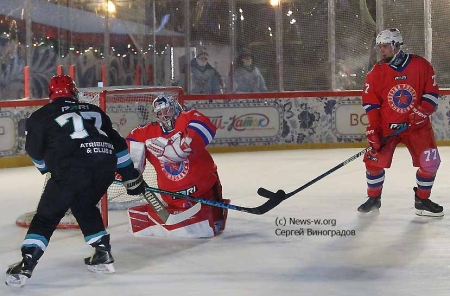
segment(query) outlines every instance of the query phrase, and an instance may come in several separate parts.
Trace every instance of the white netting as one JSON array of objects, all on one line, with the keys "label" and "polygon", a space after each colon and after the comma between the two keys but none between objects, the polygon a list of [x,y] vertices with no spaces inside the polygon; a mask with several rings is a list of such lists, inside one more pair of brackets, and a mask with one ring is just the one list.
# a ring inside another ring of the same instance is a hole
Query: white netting
[{"label": "white netting", "polygon": [[[75,218],[71,213],[69,210],[61,220],[57,227],[57,229],[74,229],[79,228],[78,224]],[[36,212],[37,211],[31,211],[33,212],[28,212],[21,215],[16,219],[16,225],[22,227],[29,227],[30,224]]]},{"label": "white netting", "polygon": [[[151,108],[151,104],[158,95],[169,95],[173,97],[177,100],[180,100],[181,89],[169,87],[165,88],[150,88],[128,87],[124,88],[112,87],[107,88],[88,88],[80,90],[79,100],[99,105],[103,93],[106,105],[106,112],[110,117],[114,127],[122,136],[126,136],[131,130],[138,126],[150,122],[157,120]],[[140,203],[144,203],[139,196],[131,196],[126,194],[126,190],[121,183],[115,182],[108,190],[108,209],[125,209],[131,206]],[[144,180],[152,187],[157,187],[156,180],[156,174],[152,166],[147,163],[146,169],[143,173]]]},{"label": "white netting", "polygon": [[[151,107],[152,100],[159,95],[168,95],[172,96],[182,104],[181,99],[182,88],[172,87],[163,88],[145,87],[138,87],[117,87],[95,88],[88,88],[80,89],[79,100],[97,105],[104,109],[111,119],[114,127],[124,138],[131,130],[138,126],[155,120]],[[126,190],[120,181],[115,181],[109,188],[105,197],[108,201],[108,209],[101,209],[103,217],[107,217],[107,210],[123,210],[135,205],[146,203],[138,196],[131,196],[126,193]],[[156,178],[156,172],[151,164],[147,163],[143,176],[148,185],[152,187],[157,187]],[[63,229],[78,228],[75,218],[68,212],[57,227]],[[35,212],[22,214],[16,221],[16,225],[24,227],[28,227]],[[48,173],[43,187],[51,176]]]},{"label": "white netting", "polygon": [[[120,176],[117,175],[116,181],[109,187],[107,192],[108,206],[108,210],[123,210],[133,206],[147,203],[139,196],[134,196],[128,195],[125,188],[120,181]],[[153,187],[157,187],[156,173],[152,165],[147,162],[145,171],[143,173],[143,177],[145,181],[149,186]]]}]

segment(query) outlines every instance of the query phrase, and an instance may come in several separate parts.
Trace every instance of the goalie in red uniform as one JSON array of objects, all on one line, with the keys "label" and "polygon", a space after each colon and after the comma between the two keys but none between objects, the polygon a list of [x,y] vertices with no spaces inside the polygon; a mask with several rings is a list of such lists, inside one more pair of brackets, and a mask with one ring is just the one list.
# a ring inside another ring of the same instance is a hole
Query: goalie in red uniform
[{"label": "goalie in red uniform", "polygon": [[[437,108],[438,100],[438,86],[433,68],[428,61],[419,56],[406,53],[402,50],[403,39],[398,29],[390,29],[380,32],[376,38],[376,44],[379,48],[383,59],[377,63],[367,75],[362,97],[362,102],[367,114],[369,123],[366,130],[366,137],[373,149],[365,154],[364,159],[366,170],[368,200],[358,208],[358,212],[367,213],[381,208],[381,196],[385,175],[385,168],[390,168],[395,148],[399,143],[403,143],[409,151],[412,157],[413,166],[418,168],[416,174],[417,187],[413,188],[415,195],[415,207],[417,215],[439,217],[443,216],[443,207],[435,203],[429,199],[431,191],[440,162],[440,158],[431,123],[430,118]],[[383,145],[380,140],[405,125],[409,126],[406,131],[390,139]]]},{"label": "goalie in red uniform", "polygon": [[[222,201],[222,189],[218,174],[216,165],[206,147],[213,139],[217,129],[206,116],[195,110],[187,111],[182,110],[181,105],[170,96],[158,96],[151,105],[158,120],[136,128],[126,137],[129,144],[131,156],[138,170],[143,170],[146,158],[155,169],[157,176],[157,182],[160,189],[218,201]],[[198,213],[185,221],[174,225],[162,225],[154,211],[149,205],[132,207],[128,210],[132,231],[137,235],[184,237],[194,238],[201,237],[211,237],[217,235],[224,229],[227,216],[227,210],[202,204],[201,209]],[[171,196],[162,195],[163,201],[167,204],[167,208],[170,213],[177,213],[193,206],[192,202],[181,199],[176,199]]]}]

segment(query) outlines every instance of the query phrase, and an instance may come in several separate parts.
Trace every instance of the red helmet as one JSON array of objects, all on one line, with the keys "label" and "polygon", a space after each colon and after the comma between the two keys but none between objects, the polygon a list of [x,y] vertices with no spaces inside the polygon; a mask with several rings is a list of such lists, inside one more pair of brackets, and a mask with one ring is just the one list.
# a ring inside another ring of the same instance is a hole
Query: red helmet
[{"label": "red helmet", "polygon": [[60,97],[72,98],[77,99],[78,94],[78,90],[75,83],[72,78],[68,75],[57,75],[52,77],[49,83],[48,89],[50,101]]}]

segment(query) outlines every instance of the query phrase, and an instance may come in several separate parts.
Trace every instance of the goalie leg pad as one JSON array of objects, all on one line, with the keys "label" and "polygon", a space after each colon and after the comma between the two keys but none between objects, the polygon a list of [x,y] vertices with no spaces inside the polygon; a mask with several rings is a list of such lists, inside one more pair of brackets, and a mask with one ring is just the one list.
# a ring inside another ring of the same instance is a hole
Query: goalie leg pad
[{"label": "goalie leg pad", "polygon": [[[218,208],[202,205],[202,209],[199,212],[188,219],[177,224],[171,225],[164,225],[152,208],[148,205],[143,205],[134,207],[127,210],[131,230],[134,235],[139,236],[150,236],[178,238],[208,238],[216,236],[225,228],[226,214],[226,210],[219,208],[220,211],[217,211]],[[172,208],[167,208],[170,214],[176,214],[187,209],[181,208]]]}]

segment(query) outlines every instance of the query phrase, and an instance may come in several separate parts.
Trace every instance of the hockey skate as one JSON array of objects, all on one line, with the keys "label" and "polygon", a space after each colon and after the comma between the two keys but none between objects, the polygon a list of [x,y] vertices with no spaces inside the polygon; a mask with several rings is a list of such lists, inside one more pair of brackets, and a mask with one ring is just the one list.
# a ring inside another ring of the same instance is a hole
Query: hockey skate
[{"label": "hockey skate", "polygon": [[379,209],[381,206],[381,196],[380,196],[373,198],[369,197],[367,201],[358,207],[358,211],[365,214],[370,213],[378,214],[379,213]]},{"label": "hockey skate", "polygon": [[[415,194],[415,203],[416,215],[420,216],[437,217],[443,217],[444,215],[443,211],[443,207],[436,203],[435,203],[429,199],[422,199],[417,196],[417,194]],[[413,188],[414,192],[418,191],[417,190],[417,187]]]},{"label": "hockey skate", "polygon": [[91,257],[85,258],[85,263],[89,271],[97,273],[103,273],[107,274],[116,272],[113,265],[114,259],[111,253],[111,247],[109,243],[109,235],[105,235],[99,241],[91,245],[96,249]]},{"label": "hockey skate", "polygon": [[9,286],[16,287],[21,287],[25,285],[27,279],[32,277],[32,273],[38,262],[37,259],[39,259],[43,253],[43,251],[37,248],[25,248],[22,251],[23,260],[21,261],[14,264],[10,265],[6,272],[6,277],[5,284]]}]

